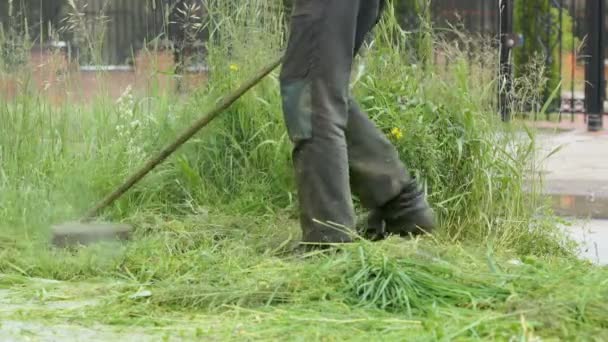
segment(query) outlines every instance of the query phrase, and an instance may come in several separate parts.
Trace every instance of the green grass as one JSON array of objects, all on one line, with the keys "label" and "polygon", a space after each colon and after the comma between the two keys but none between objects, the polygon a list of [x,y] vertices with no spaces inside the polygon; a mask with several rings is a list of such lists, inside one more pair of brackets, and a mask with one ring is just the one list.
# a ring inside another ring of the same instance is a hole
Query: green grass
[{"label": "green grass", "polygon": [[[11,317],[54,324],[73,322],[84,326],[101,323],[116,327],[142,327],[151,332],[165,331],[176,337],[180,332],[218,338],[235,338],[270,339],[288,336],[290,340],[319,340],[353,338],[435,340],[508,340],[512,338],[531,340],[533,336],[558,338],[562,340],[604,340],[607,336],[605,319],[608,271],[574,259],[560,258],[518,257],[471,245],[393,239],[379,244],[363,243],[351,246],[338,253],[297,256],[283,253],[279,238],[269,242],[268,235],[280,230],[281,225],[250,219],[212,218],[206,227],[194,220],[188,224],[166,223],[158,227],[163,233],[138,237],[139,242],[109,256],[109,249],[93,248],[81,251],[79,264],[65,264],[66,255],[56,254],[53,259],[63,261],[64,272],[73,272],[69,282],[49,283],[17,275],[1,277],[0,283],[13,291],[10,297],[14,303],[30,303],[21,313],[13,312]],[[235,222],[249,222],[247,234],[234,228],[224,232],[224,237],[218,241],[218,226],[229,226]],[[79,276],[93,269],[97,277]],[[92,301],[92,306],[80,306],[79,301]]]},{"label": "green grass", "polygon": [[[19,305],[100,299],[91,307],[28,307],[15,311],[0,311],[0,317],[57,324],[72,322],[79,324],[101,323],[121,328],[143,327],[161,335],[182,333],[220,339],[277,339],[287,335],[294,340],[386,339],[391,340],[533,340],[534,336],[567,340],[606,340],[607,270],[575,259],[571,242],[564,237],[544,200],[536,192],[524,193],[523,186],[537,162],[533,132],[521,137],[519,127],[502,124],[493,109],[495,82],[477,66],[467,62],[467,52],[452,45],[440,46],[450,53],[450,70],[410,65],[400,48],[403,38],[390,17],[379,26],[374,44],[355,65],[354,90],[365,109],[386,134],[397,127],[405,136],[392,138],[406,164],[423,182],[440,217],[441,229],[434,236],[415,241],[396,239],[377,244],[361,241],[334,254],[295,255],[291,249],[299,234],[289,143],[283,125],[276,73],[270,76],[102,215],[104,219],[129,222],[137,228],[133,241],[125,244],[100,245],[66,251],[48,248],[49,225],[76,218],[115,186],[228,91],[279,53],[285,34],[281,16],[262,1],[251,1],[235,9],[219,0],[210,4],[214,20],[209,32],[222,37],[209,46],[210,83],[185,97],[157,91],[126,94],[117,103],[102,95],[89,105],[51,105],[27,82],[23,82],[18,99],[0,100],[0,287],[11,291],[10,299]],[[28,69],[19,70],[21,80],[28,81]],[[479,60],[493,61],[493,54],[479,56]],[[57,283],[41,282],[37,278],[61,280]],[[151,296],[131,297],[146,290]]]}]

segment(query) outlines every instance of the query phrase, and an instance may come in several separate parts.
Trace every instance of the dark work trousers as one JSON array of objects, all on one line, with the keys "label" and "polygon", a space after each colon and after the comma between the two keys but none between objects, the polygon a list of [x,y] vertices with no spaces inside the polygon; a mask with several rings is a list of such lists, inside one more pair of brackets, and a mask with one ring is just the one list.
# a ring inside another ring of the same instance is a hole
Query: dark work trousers
[{"label": "dark work trousers", "polygon": [[351,192],[357,195],[365,207],[378,213],[385,219],[398,218],[426,208],[425,202],[414,181],[400,160],[397,151],[386,137],[361,110],[349,93],[349,83],[353,61],[367,35],[379,20],[383,0],[295,0],[289,41],[280,77],[284,116],[289,136],[294,145],[293,158],[297,184],[303,242],[322,243],[352,242],[351,229],[355,228],[355,215]]}]

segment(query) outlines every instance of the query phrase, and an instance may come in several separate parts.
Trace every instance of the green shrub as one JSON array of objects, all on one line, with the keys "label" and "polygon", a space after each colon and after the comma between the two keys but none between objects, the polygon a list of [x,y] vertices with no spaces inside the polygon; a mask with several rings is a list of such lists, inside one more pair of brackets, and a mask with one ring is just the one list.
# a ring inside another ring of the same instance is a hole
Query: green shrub
[{"label": "green shrub", "polygon": [[[514,50],[514,60],[516,77],[526,76],[538,68],[538,64],[533,61],[538,58],[545,60],[543,94],[542,102],[549,100],[549,95],[559,86],[561,79],[559,62],[562,54],[571,50],[572,42],[575,38],[573,31],[573,20],[567,8],[562,11],[561,34],[562,49],[560,52],[560,34],[559,30],[560,20],[559,9],[553,6],[551,0],[515,0],[514,26],[515,32],[523,35],[525,40],[524,45]],[[559,97],[555,103],[559,102]]]}]

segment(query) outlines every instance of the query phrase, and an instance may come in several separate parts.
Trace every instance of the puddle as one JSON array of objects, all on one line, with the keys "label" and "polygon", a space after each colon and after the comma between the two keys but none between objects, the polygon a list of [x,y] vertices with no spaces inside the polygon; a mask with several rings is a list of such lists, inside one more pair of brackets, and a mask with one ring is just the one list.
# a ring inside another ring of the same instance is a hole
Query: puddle
[{"label": "puddle", "polygon": [[579,252],[581,257],[600,265],[608,265],[608,220],[592,220],[588,221],[574,220],[570,221],[571,226],[563,227],[566,231],[575,241],[579,243]]}]

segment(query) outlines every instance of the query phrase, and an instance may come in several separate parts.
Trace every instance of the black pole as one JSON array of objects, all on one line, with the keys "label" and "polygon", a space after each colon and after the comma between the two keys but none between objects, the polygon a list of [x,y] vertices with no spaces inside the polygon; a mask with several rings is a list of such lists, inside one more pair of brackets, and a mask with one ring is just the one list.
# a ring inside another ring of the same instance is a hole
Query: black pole
[{"label": "black pole", "polygon": [[588,130],[593,132],[602,130],[603,122],[605,91],[604,62],[605,11],[605,5],[604,0],[586,0],[586,12],[588,28],[588,44],[587,46],[589,59],[586,68],[585,104],[588,115]]},{"label": "black pole", "polygon": [[[563,54],[563,14],[564,0],[559,0],[559,29],[558,33],[559,37],[558,36],[559,53],[558,51],[559,75],[560,79],[563,79],[563,60],[562,62]],[[559,122],[562,122],[562,117],[561,102],[560,100],[559,107]],[[560,98],[561,100],[562,87],[560,84]]]},{"label": "black pole", "polygon": [[578,37],[578,20],[577,5],[576,7],[577,0],[572,0],[572,18],[573,25],[572,32],[573,36],[571,42],[571,59],[572,57],[571,66],[571,78],[570,91],[571,95],[570,99],[571,117],[571,122],[574,122],[575,108],[575,99],[574,95],[575,91],[575,84],[576,70],[578,58],[578,53],[577,48],[575,44],[576,39],[574,38]]},{"label": "black pole", "polygon": [[513,73],[511,59],[511,51],[516,42],[515,42],[512,34],[513,30],[513,0],[499,0],[500,20],[500,56],[499,79],[499,108],[502,120],[506,122],[511,121],[511,113],[509,107],[509,94],[511,94]]},{"label": "black pole", "polygon": [[485,37],[486,29],[486,2],[485,0],[481,0],[481,32],[484,37]]}]

